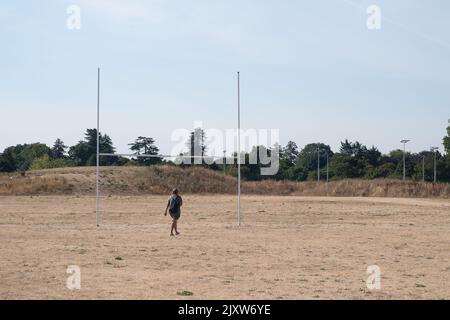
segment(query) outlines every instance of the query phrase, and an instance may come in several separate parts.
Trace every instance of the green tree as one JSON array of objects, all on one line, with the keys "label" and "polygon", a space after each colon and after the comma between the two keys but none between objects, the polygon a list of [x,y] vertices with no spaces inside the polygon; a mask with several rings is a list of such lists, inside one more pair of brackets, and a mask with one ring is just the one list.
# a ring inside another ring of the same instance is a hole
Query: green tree
[{"label": "green tree", "polygon": [[73,166],[73,163],[69,160],[61,158],[54,159],[47,155],[38,158],[34,160],[33,161],[30,167],[31,170],[39,170],[44,169],[61,168],[71,166]]},{"label": "green tree", "polygon": [[191,158],[190,164],[199,164],[203,163],[203,158],[200,159],[196,157],[202,157],[206,156],[207,146],[207,142],[206,144],[207,139],[206,135],[203,129],[197,128],[191,132],[188,140],[186,144],[189,150],[188,154]]},{"label": "green tree", "polygon": [[281,148],[280,157],[280,161],[284,161],[288,168],[294,165],[297,161],[299,156],[299,152],[298,147],[296,143],[292,141],[289,141],[285,147]]},{"label": "green tree", "polygon": [[64,159],[67,147],[61,139],[57,138],[51,150],[51,155],[53,159]]},{"label": "green tree", "polygon": [[403,151],[399,149],[397,149],[389,152],[389,153],[385,159],[387,162],[391,163],[395,166],[395,170],[394,171],[389,177],[394,178],[400,178],[402,177],[403,159]]},{"label": "green tree", "polygon": [[[357,141],[353,143],[348,141],[347,139],[343,142],[341,142],[340,153],[358,159],[364,159],[367,157],[368,151],[366,146]],[[372,151],[373,155],[376,155],[376,148],[372,148]]]},{"label": "green tree", "polygon": [[353,148],[352,143],[347,140],[349,139],[347,139],[343,142],[341,142],[340,153],[344,155],[351,156],[353,155]]},{"label": "green tree", "polygon": [[[97,129],[87,129],[85,133],[85,140],[80,141],[75,145],[69,148],[69,155],[70,159],[74,161],[77,165],[82,166],[92,166],[96,164],[97,136]],[[100,153],[115,153],[115,149],[112,140],[107,134],[103,134],[99,133],[99,147]],[[119,164],[121,160],[116,157],[101,157],[100,165],[115,165]]]},{"label": "green tree", "polygon": [[366,178],[370,179],[381,178],[386,178],[390,176],[394,175],[396,169],[396,165],[390,162],[386,163],[384,163],[374,167],[374,166],[368,168],[366,175]]},{"label": "green tree", "polygon": [[297,163],[296,165],[287,169],[286,176],[287,179],[297,181],[304,181],[306,180],[308,176],[308,172],[302,165]]},{"label": "green tree", "polygon": [[89,144],[85,141],[80,141],[75,145],[70,147],[69,150],[68,155],[69,153],[69,158],[78,166],[83,166],[87,165],[88,161],[92,156],[96,154],[96,150],[89,146]]},{"label": "green tree", "polygon": [[374,146],[372,146],[369,150],[368,148],[365,154],[365,159],[366,159],[368,164],[372,166],[377,166],[381,164],[382,156],[381,152]]},{"label": "green tree", "polygon": [[448,154],[444,157],[445,156],[441,157],[440,158],[437,162],[437,177],[439,182],[450,182],[450,157]]},{"label": "green tree", "polygon": [[[392,178],[402,178],[403,174],[403,150],[398,149],[390,152],[387,161],[394,164],[396,168],[394,172],[389,176]],[[416,165],[419,160],[415,155],[409,152],[405,152],[405,159],[406,177],[413,177]]]},{"label": "green tree", "polygon": [[448,156],[450,153],[450,125],[449,125],[446,130],[447,130],[447,135],[443,138],[443,142],[444,148]]},{"label": "green tree", "polygon": [[293,141],[289,141],[286,146],[280,148],[278,145],[274,146],[279,148],[279,169],[277,173],[273,178],[277,180],[283,180],[287,179],[291,180],[295,180],[293,176],[293,170],[288,170],[294,166],[298,159],[299,152],[297,144]]},{"label": "green tree", "polygon": [[45,155],[50,155],[51,151],[49,147],[44,144],[40,143],[36,143],[32,144],[28,144],[12,146],[5,149],[0,159],[0,171],[10,172],[15,171],[24,171],[29,169],[32,162],[36,159]]},{"label": "green tree", "polygon": [[19,145],[15,146],[11,146],[5,149],[0,157],[0,171],[5,172],[12,172],[18,170],[18,166],[19,167],[22,160],[20,157],[20,154],[24,147],[24,145]]},{"label": "green tree", "polygon": [[415,160],[414,171],[412,177],[414,180],[418,180],[418,181],[422,180],[423,174],[423,164],[424,166],[425,180],[427,181],[431,181],[433,180],[434,170],[434,156],[433,152],[429,151],[423,151],[419,153],[414,155]]},{"label": "green tree", "polygon": [[[249,153],[243,153],[243,156],[241,164],[241,176],[243,180],[254,181],[265,179],[285,179],[285,177],[280,173],[280,169],[275,176],[269,176],[261,174],[261,168],[268,167],[272,164],[267,163],[271,158],[272,152],[276,152],[275,149],[279,152],[279,147],[275,146],[272,148],[268,148],[265,146],[261,145],[259,146],[254,146]],[[237,176],[237,163],[229,168],[228,173],[234,176]],[[261,159],[261,155],[265,155],[266,159]],[[234,153],[233,157],[237,157],[237,153]]]},{"label": "green tree", "polygon": [[22,164],[20,164],[19,169],[20,170],[28,170],[30,166],[34,159],[38,158],[45,155],[50,155],[51,150],[50,149],[47,145],[40,143],[34,143],[29,145],[25,145],[25,146],[20,154],[20,156],[23,160]]},{"label": "green tree", "polygon": [[300,152],[298,158],[298,163],[304,168],[308,171],[317,171],[318,155],[318,149],[319,151],[319,164],[320,168],[326,167],[327,153],[329,158],[333,157],[333,153],[329,145],[321,143],[312,143],[306,145]]},{"label": "green tree", "polygon": [[357,160],[347,153],[335,153],[331,159],[329,165],[330,175],[335,179],[339,179],[356,178],[360,175],[360,171],[359,164]]},{"label": "green tree", "polygon": [[249,181],[261,180],[261,166],[259,154],[259,150],[260,146],[255,146],[257,147],[253,147],[250,153],[245,154],[245,160],[243,164],[242,165],[242,169],[244,169],[242,172],[242,176],[244,180],[251,180]]},{"label": "green tree", "polygon": [[[447,134],[443,139],[443,143],[446,154],[446,155],[441,158],[438,162],[437,165],[437,169],[439,180],[440,181],[450,182],[450,125],[446,128]],[[450,118],[449,120],[449,125],[450,123]]]},{"label": "green tree", "polygon": [[[159,149],[155,146],[155,142],[153,138],[139,136],[134,142],[129,144],[130,150],[134,151],[138,155],[150,155],[155,156],[159,154]],[[157,157],[148,158],[138,157],[136,161],[140,164],[145,165],[150,165],[159,163],[163,160],[161,158]]]}]

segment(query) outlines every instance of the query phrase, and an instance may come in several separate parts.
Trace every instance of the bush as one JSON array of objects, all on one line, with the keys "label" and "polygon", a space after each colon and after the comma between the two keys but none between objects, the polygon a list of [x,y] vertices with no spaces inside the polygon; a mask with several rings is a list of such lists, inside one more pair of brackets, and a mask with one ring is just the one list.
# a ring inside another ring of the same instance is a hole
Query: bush
[{"label": "bush", "polygon": [[60,168],[74,166],[74,165],[70,160],[62,159],[51,159],[48,155],[44,155],[44,156],[38,158],[33,161],[30,167],[31,170],[38,170],[45,169]]},{"label": "bush", "polygon": [[140,165],[137,161],[133,160],[130,160],[126,162],[122,165],[125,166],[140,166]]},{"label": "bush", "polygon": [[374,166],[369,167],[368,172],[367,170],[366,178],[370,179],[383,178],[389,177],[393,175],[394,174],[396,169],[396,165],[392,163],[385,163],[381,165],[376,167]]}]

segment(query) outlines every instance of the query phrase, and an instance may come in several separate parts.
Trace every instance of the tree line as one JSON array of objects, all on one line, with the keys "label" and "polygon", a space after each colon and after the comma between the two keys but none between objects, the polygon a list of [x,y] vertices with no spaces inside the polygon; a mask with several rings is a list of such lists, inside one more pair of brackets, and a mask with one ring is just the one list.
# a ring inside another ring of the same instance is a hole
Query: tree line
[{"label": "tree line", "polygon": [[[443,139],[444,152],[424,150],[418,153],[404,152],[399,149],[383,154],[374,146],[368,147],[357,141],[353,142],[346,140],[342,141],[338,152],[333,152],[328,144],[320,143],[310,143],[300,149],[295,142],[289,141],[286,146],[278,147],[254,146],[251,152],[245,154],[246,161],[242,163],[241,172],[242,178],[246,180],[254,180],[271,179],[300,181],[352,179],[402,178],[403,172],[403,159],[405,155],[405,167],[407,179],[433,181],[435,168],[438,182],[450,182],[450,125],[447,129],[447,134]],[[97,129],[87,129],[82,140],[70,147],[66,146],[62,140],[58,138],[51,147],[41,143],[25,144],[7,147],[0,156],[0,172],[8,172],[79,166],[92,166],[96,164]],[[134,155],[149,155],[153,157],[101,157],[101,166],[147,166],[163,164],[175,165],[175,159],[168,160],[158,157],[159,150],[153,138],[140,136],[128,145]],[[279,152],[279,170],[275,176],[262,176],[260,172],[262,165],[259,161],[255,164],[250,164],[248,160],[253,156],[257,157],[261,149],[265,152]],[[208,147],[206,134],[202,129],[198,128],[191,132],[186,145],[189,152],[179,155],[184,157],[195,156],[207,156]],[[212,170],[219,170],[233,176],[237,176],[237,165],[217,163],[207,164],[200,160],[201,165]],[[111,138],[106,134],[99,133],[99,145],[100,153],[115,153],[116,149]],[[192,157],[191,164],[182,164],[182,166],[189,166],[199,162]]]}]

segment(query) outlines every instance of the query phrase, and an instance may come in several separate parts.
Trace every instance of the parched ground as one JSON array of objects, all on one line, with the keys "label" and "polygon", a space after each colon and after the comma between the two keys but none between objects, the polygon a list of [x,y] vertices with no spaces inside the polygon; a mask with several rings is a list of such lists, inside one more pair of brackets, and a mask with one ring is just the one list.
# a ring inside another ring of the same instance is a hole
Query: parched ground
[{"label": "parched ground", "polygon": [[[331,198],[317,197],[243,196],[242,227],[236,227],[236,202],[234,196],[208,196],[186,195],[180,226],[181,236],[169,238],[170,219],[162,215],[167,196],[111,197],[102,199],[103,219],[100,229],[95,226],[95,198],[83,196],[0,197],[0,299],[184,299],[176,293],[185,290],[193,292],[193,299],[420,299],[450,299],[450,200],[370,198]],[[81,290],[66,289],[67,271],[68,265],[78,265],[81,269]],[[368,265],[378,265],[381,270],[381,290],[369,290],[366,286]]]}]

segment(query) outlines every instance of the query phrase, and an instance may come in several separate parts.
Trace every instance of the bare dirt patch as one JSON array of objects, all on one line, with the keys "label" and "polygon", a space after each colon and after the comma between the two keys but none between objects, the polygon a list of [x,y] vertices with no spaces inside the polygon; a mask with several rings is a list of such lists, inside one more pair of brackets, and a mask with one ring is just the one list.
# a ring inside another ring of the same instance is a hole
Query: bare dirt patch
[{"label": "bare dirt patch", "polygon": [[[162,215],[167,196],[114,196],[103,199],[103,222],[100,228],[95,227],[94,197],[81,196],[0,197],[0,254],[2,262],[0,270],[0,299],[118,299],[325,299],[416,299],[420,298],[449,299],[450,257],[448,250],[450,242],[450,200],[370,198],[346,198],[259,196],[243,196],[243,226],[236,227],[235,197],[227,195],[219,196],[184,195],[185,204],[180,222],[181,236],[169,238],[170,219]],[[382,290],[368,290],[366,286],[366,266],[376,264],[382,269]],[[78,265],[81,269],[81,290],[70,291],[66,287],[67,265]],[[193,296],[183,297],[177,292],[192,292]]]}]

